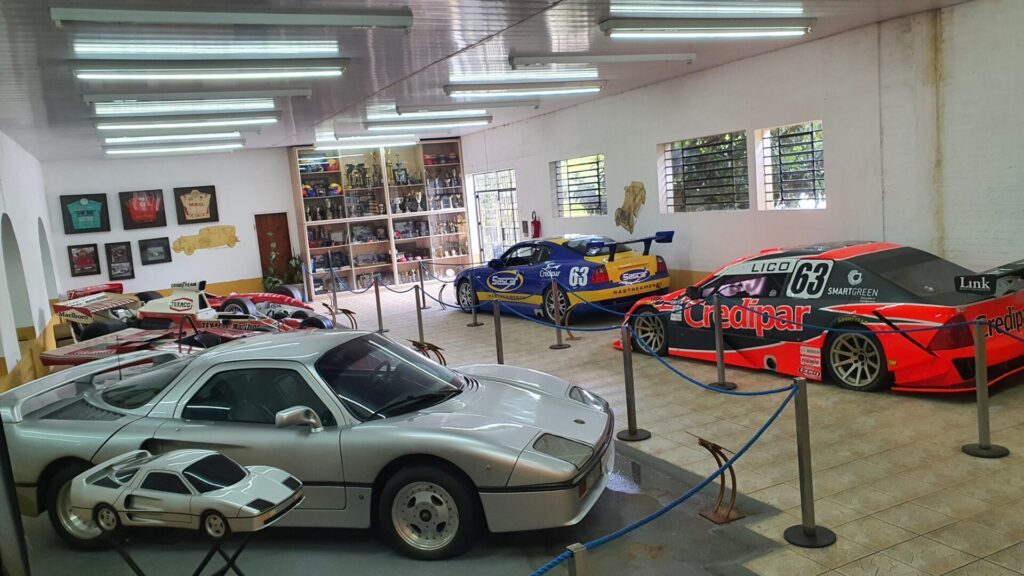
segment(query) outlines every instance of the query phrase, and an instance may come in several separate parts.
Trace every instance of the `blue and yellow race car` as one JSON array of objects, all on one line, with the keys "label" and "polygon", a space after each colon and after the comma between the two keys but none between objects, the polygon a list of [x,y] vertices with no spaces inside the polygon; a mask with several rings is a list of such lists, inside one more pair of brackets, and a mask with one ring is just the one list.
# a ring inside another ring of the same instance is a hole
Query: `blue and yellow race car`
[{"label": "blue and yellow race car", "polygon": [[[592,303],[607,307],[629,304],[641,297],[666,292],[670,284],[666,263],[662,257],[650,254],[651,243],[670,243],[674,232],[657,232],[654,236],[619,242],[597,235],[572,235],[523,241],[511,247],[499,258],[493,259],[486,265],[463,270],[455,280],[457,299],[461,309],[469,313],[478,302],[482,310],[489,310],[491,301],[497,299],[523,313],[542,316],[550,322],[555,318],[555,293],[553,281],[561,285],[557,292],[562,318],[571,305],[575,305],[572,312],[593,308]],[[637,243],[645,245],[641,255],[625,246]]]}]

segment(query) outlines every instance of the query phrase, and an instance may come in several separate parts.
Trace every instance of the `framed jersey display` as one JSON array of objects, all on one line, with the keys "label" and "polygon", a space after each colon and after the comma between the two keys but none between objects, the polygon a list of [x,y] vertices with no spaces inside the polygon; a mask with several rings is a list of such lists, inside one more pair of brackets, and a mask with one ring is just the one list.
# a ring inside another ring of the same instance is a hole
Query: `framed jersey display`
[{"label": "framed jersey display", "polygon": [[123,192],[119,192],[119,201],[123,226],[125,230],[166,226],[166,216],[162,190],[150,190]]},{"label": "framed jersey display", "polygon": [[208,186],[182,187],[173,189],[176,214],[178,224],[188,224],[218,222],[219,218],[215,186]]},{"label": "framed jersey display", "polygon": [[77,234],[110,231],[110,224],[106,194],[84,194],[82,195],[64,195],[60,196],[61,211],[65,234]]},{"label": "framed jersey display", "polygon": [[100,273],[100,268],[97,244],[87,244],[83,245],[73,245],[67,247],[72,277],[95,275]]}]

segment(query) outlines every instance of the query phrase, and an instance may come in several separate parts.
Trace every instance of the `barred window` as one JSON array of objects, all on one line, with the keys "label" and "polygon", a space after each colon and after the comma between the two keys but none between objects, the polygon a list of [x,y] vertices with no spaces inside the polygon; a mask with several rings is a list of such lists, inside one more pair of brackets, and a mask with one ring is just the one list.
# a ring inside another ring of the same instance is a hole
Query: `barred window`
[{"label": "barred window", "polygon": [[662,189],[664,212],[689,212],[715,210],[741,210],[749,208],[748,161],[746,133],[739,131],[678,141],[663,145],[664,176]]},{"label": "barred window", "polygon": [[558,217],[577,217],[603,215],[607,215],[607,200],[605,184],[605,167],[603,154],[588,156],[564,160],[551,163],[551,176],[555,195],[556,213]]},{"label": "barred window", "polygon": [[761,172],[762,210],[788,209],[824,209],[826,205],[823,153],[822,121],[813,121],[804,123],[761,130],[761,144],[762,168]]}]

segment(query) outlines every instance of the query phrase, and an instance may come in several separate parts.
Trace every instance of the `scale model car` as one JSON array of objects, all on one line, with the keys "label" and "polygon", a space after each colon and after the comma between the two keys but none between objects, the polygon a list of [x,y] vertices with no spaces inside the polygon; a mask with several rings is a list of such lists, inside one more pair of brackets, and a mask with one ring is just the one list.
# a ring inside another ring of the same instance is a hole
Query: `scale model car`
[{"label": "scale model car", "polygon": [[315,330],[251,336],[187,356],[145,350],[66,369],[0,394],[0,414],[12,458],[21,512],[33,516],[47,510],[56,533],[72,547],[86,549],[101,545],[99,528],[71,511],[68,482],[95,464],[133,449],[161,453],[184,448],[215,449],[244,465],[263,464],[289,471],[304,484],[305,501],[281,520],[280,525],[357,528],[375,526],[403,553],[425,559],[448,557],[466,550],[482,530],[509,532],[572,525],[583,519],[605,488],[614,453],[613,416],[605,401],[581,387],[538,371],[502,365],[471,365],[453,371],[374,332],[351,330]]},{"label": "scale model car", "polygon": [[[526,314],[541,315],[549,321],[555,320],[555,296],[551,281],[556,278],[561,285],[574,293],[569,294],[563,288],[557,291],[562,319],[571,304],[581,312],[591,307],[586,304],[590,301],[607,307],[633,303],[637,298],[666,291],[670,283],[666,264],[662,257],[649,254],[652,242],[670,243],[674,232],[660,232],[653,236],[620,242],[596,235],[572,235],[520,242],[486,265],[460,271],[455,281],[458,305],[467,313],[480,301],[482,310],[490,310],[490,301],[496,299]],[[638,254],[624,246],[636,243],[644,244],[643,254]]]},{"label": "scale model car", "polygon": [[242,466],[218,452],[198,449],[184,449],[156,455],[144,450],[131,451],[102,463],[80,474],[70,484],[69,501],[72,513],[85,522],[93,523],[102,531],[112,533],[123,527],[143,526],[201,530],[212,539],[221,539],[232,533],[255,532],[274,524],[303,500],[302,484],[287,472],[268,466]]},{"label": "scale model car", "polygon": [[[1024,369],[1024,343],[1012,337],[1024,336],[1024,260],[979,274],[924,251],[891,243],[871,242],[845,242],[788,249],[769,249],[726,265],[690,288],[636,302],[627,320],[645,347],[653,352],[710,361],[716,360],[712,297],[720,295],[726,364],[818,380],[826,376],[844,388],[869,392],[885,388],[910,392],[957,392],[975,390],[973,328],[963,323],[985,318],[988,372],[990,385]],[[893,333],[897,329],[918,330],[931,326],[934,330]],[[634,341],[634,350],[645,350]]]}]

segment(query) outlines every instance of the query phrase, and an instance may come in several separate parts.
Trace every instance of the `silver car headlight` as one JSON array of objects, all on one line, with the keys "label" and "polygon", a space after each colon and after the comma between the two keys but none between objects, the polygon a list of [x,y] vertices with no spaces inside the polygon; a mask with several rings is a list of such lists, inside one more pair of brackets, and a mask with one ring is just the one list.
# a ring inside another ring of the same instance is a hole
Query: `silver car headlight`
[{"label": "silver car headlight", "polygon": [[534,450],[572,464],[579,470],[594,454],[592,448],[586,444],[551,434],[546,433],[539,437],[533,445]]},{"label": "silver car headlight", "polygon": [[579,386],[573,386],[570,390],[568,395],[572,399],[599,410],[607,413],[610,411],[608,402],[599,396]]}]

